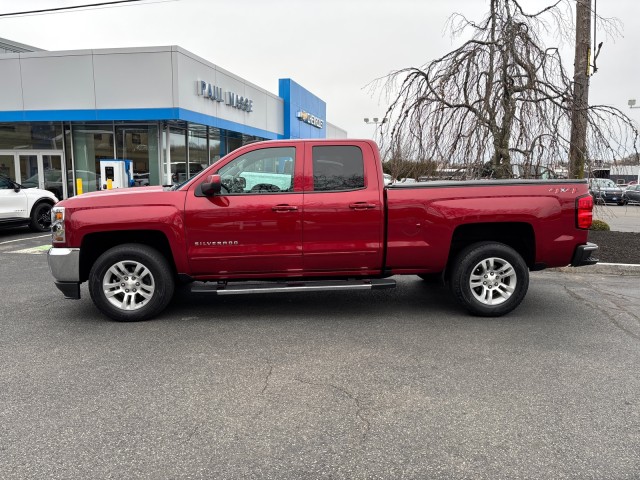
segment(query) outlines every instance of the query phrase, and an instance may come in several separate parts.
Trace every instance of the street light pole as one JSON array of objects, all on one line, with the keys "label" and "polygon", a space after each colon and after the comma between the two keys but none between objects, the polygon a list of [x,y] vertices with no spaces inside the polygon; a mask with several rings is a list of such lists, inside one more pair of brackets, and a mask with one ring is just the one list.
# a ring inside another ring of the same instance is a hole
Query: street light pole
[{"label": "street light pole", "polygon": [[[640,108],[640,106],[636,106],[636,99],[629,99],[628,102],[629,108],[632,109]],[[640,167],[639,167],[637,179],[637,183],[640,183]]]},{"label": "street light pole", "polygon": [[366,117],[365,119],[364,117],[364,122],[369,125],[373,124],[374,126],[375,124],[374,135],[374,139],[375,137],[379,127],[379,126],[387,122],[387,118],[384,118],[380,119],[377,117],[370,118]]},{"label": "street light pole", "polygon": [[386,123],[387,119],[385,118],[380,119],[377,117],[373,117],[372,119],[366,118],[364,118],[364,122],[367,124],[372,124],[376,125],[376,128],[380,123],[380,125]]}]

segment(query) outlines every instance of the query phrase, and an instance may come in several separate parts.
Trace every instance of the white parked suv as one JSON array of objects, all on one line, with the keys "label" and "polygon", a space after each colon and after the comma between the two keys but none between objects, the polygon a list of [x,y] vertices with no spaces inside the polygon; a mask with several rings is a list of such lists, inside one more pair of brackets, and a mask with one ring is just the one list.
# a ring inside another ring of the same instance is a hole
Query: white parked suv
[{"label": "white parked suv", "polygon": [[51,192],[37,188],[26,188],[4,176],[0,176],[0,227],[23,225],[28,225],[32,230],[42,232],[49,231],[51,226],[51,208],[58,201],[55,195]]}]

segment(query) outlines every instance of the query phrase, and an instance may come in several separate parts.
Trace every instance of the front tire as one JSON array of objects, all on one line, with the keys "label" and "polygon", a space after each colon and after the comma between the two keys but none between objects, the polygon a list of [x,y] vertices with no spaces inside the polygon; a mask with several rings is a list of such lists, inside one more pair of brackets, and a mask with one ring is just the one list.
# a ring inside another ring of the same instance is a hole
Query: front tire
[{"label": "front tire", "polygon": [[171,300],[175,284],[173,272],[168,262],[162,254],[149,246],[138,244],[125,244],[108,249],[96,260],[89,274],[89,292],[94,303],[99,310],[113,320],[126,322],[150,319],[162,311]]},{"label": "front tire", "polygon": [[47,232],[51,230],[51,215],[52,205],[48,203],[44,202],[38,204],[34,206],[31,213],[30,222],[29,226],[31,230],[38,232]]},{"label": "front tire", "polygon": [[528,289],[529,281],[529,274],[528,267],[519,253],[505,244],[493,242],[482,242],[471,245],[463,250],[455,260],[451,277],[451,289],[457,300],[472,314],[480,316],[501,316],[515,309],[522,301]]}]

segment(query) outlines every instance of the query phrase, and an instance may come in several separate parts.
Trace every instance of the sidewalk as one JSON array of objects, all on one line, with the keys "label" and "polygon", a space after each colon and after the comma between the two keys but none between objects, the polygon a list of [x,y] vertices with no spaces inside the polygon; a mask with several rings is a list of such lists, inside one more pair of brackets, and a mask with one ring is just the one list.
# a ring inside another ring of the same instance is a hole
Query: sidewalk
[{"label": "sidewalk", "polygon": [[568,273],[581,274],[579,273],[588,274],[613,275],[622,276],[640,276],[640,265],[636,264],[599,263],[595,265],[576,267],[563,267],[552,269],[553,270]]}]

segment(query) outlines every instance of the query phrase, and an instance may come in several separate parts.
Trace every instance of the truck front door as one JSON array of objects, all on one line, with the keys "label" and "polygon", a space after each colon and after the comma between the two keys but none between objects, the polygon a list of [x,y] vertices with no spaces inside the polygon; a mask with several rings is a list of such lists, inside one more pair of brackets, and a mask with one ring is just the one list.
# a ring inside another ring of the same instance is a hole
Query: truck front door
[{"label": "truck front door", "polygon": [[306,143],[305,152],[304,240],[303,245],[304,270],[307,275],[337,272],[344,274],[372,274],[379,271],[382,267],[384,214],[382,193],[375,163],[375,156],[369,144],[364,142],[357,145],[338,142],[334,145]]},{"label": "truck front door", "polygon": [[192,273],[203,276],[267,276],[271,274],[299,275],[302,270],[302,213],[303,201],[302,184],[296,185],[295,179],[302,176],[302,161],[296,161],[302,156],[297,154],[295,145],[280,144],[276,147],[256,149],[239,155],[217,169],[222,178],[223,188],[219,195],[208,197],[197,194],[197,189],[193,187],[187,196],[185,215],[189,259]]}]

